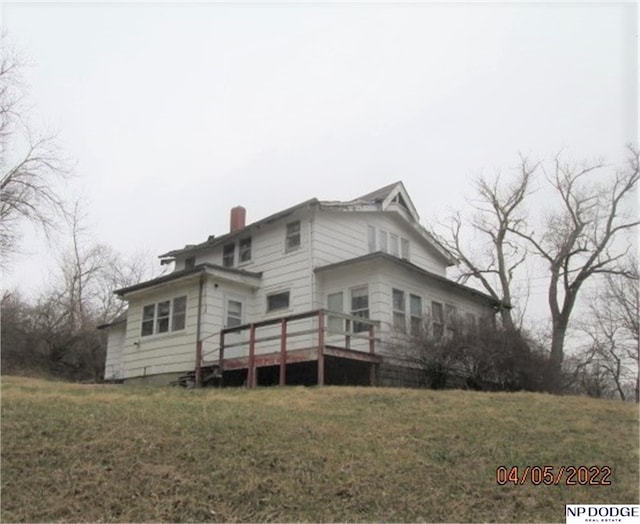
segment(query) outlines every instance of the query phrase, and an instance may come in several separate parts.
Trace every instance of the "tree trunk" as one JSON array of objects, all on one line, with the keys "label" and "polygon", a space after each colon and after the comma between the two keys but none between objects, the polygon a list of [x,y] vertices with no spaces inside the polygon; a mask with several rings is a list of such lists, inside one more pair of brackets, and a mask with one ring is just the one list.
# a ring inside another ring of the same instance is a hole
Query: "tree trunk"
[{"label": "tree trunk", "polygon": [[561,378],[561,371],[563,359],[563,354],[564,342],[566,334],[567,324],[563,319],[553,319],[551,350],[550,356],[547,367],[547,375],[545,378],[545,383],[547,391],[554,394],[560,394],[562,386]]}]

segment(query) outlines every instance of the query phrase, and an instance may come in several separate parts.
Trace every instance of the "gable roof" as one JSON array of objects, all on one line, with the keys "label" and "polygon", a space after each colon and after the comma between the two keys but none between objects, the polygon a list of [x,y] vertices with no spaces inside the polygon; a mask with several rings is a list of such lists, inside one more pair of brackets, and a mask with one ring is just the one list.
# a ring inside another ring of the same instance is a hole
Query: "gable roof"
[{"label": "gable roof", "polygon": [[240,236],[245,235],[257,228],[288,216],[301,209],[307,207],[316,206],[346,211],[391,211],[396,212],[404,218],[417,231],[442,259],[446,263],[450,265],[455,263],[455,259],[420,223],[417,211],[402,181],[398,181],[348,201],[321,201],[316,198],[309,199],[296,205],[252,223],[239,230],[227,233],[219,237],[211,236],[205,241],[195,245],[187,245],[183,248],[170,251],[159,256],[159,258],[171,261],[178,255],[194,253],[203,249],[209,249],[220,245]]}]

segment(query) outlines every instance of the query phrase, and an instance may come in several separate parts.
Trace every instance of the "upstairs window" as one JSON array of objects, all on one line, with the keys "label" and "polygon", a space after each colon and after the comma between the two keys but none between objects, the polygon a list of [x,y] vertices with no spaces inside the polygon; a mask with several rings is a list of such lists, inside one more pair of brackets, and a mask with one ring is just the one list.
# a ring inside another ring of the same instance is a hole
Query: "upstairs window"
[{"label": "upstairs window", "polygon": [[235,243],[230,243],[223,246],[223,267],[231,267],[234,265]]},{"label": "upstairs window", "polygon": [[368,250],[369,253],[372,253],[376,251],[376,230],[374,226],[369,225],[367,228]]},{"label": "upstairs window", "polygon": [[286,237],[285,241],[286,251],[290,251],[296,249],[300,246],[301,240],[301,233],[300,221],[296,221],[287,224],[286,229]]},{"label": "upstairs window", "polygon": [[185,269],[189,269],[194,267],[195,265],[195,260],[196,260],[194,256],[190,257],[188,257],[185,261]]},{"label": "upstairs window", "polygon": [[250,237],[239,240],[239,263],[250,261],[251,259],[251,255],[252,241],[251,237]]},{"label": "upstairs window", "polygon": [[386,231],[380,229],[379,233],[379,237],[380,251],[387,253],[388,251],[388,235]]},{"label": "upstairs window", "polygon": [[409,260],[410,258],[410,245],[409,240],[405,238],[401,238],[401,255],[403,259]]},{"label": "upstairs window", "polygon": [[[351,315],[368,319],[369,317],[369,312],[368,287],[362,287],[351,290]],[[369,328],[367,324],[358,322],[354,322],[353,327],[353,332],[358,332],[367,331]]]},{"label": "upstairs window", "polygon": [[267,312],[269,312],[280,309],[285,309],[289,307],[290,301],[290,292],[286,291],[267,295]]},{"label": "upstairs window", "polygon": [[394,234],[390,234],[389,236],[390,244],[390,254],[394,256],[399,256],[399,239],[398,235]]},{"label": "upstairs window", "polygon": [[393,320],[393,325],[395,330],[402,333],[406,333],[405,295],[405,292],[394,288],[392,292]]}]

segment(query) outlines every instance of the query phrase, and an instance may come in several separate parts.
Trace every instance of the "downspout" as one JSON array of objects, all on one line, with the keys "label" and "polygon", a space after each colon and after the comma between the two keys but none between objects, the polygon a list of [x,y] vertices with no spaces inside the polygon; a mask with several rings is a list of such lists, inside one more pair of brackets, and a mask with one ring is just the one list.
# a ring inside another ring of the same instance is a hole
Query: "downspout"
[{"label": "downspout", "polygon": [[199,278],[198,308],[197,313],[196,347],[195,385],[196,389],[202,386],[202,341],[200,340],[201,330],[201,322],[202,302],[204,283],[204,273],[202,272]]}]

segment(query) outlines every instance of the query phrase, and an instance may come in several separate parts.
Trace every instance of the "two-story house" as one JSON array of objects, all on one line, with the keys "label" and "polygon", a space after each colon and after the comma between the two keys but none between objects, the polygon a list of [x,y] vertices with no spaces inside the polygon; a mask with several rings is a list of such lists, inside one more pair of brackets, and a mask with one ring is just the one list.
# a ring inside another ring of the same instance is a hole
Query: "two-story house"
[{"label": "two-story house", "polygon": [[416,210],[403,184],[398,182],[346,202],[311,199],[247,225],[244,207],[232,208],[229,233],[161,255],[161,261],[176,264],[172,273],[116,291],[128,304],[128,313],[102,328],[109,329],[105,379],[167,383],[197,368],[199,375],[206,371],[225,384],[293,384],[337,383],[397,385],[415,383],[415,374],[402,374],[412,368],[398,353],[397,334],[415,334],[424,329],[436,336],[444,336],[456,318],[471,323],[493,317],[498,303],[487,295],[446,278],[446,268],[455,262],[421,224]]}]

